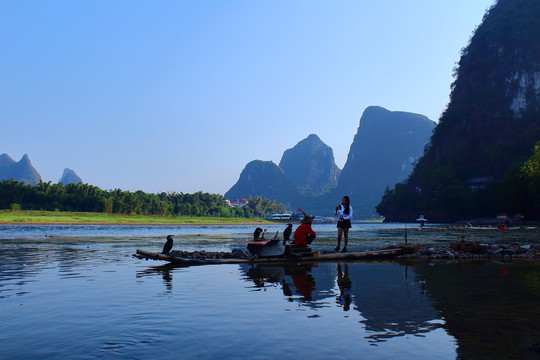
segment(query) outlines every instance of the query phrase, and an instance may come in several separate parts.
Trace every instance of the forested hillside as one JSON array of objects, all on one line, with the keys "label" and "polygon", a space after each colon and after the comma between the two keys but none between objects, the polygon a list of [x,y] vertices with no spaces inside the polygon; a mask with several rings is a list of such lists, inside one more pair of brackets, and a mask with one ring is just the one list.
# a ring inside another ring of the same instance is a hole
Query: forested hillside
[{"label": "forested hillside", "polygon": [[519,200],[538,198],[538,188],[533,186],[526,189],[528,195],[518,198],[509,195],[510,182],[516,179],[515,174],[530,158],[536,141],[540,140],[540,36],[540,2],[536,0],[499,0],[485,15],[481,24],[462,53],[451,89],[450,102],[432,136],[430,145],[407,181],[386,194],[377,208],[378,212],[391,221],[415,219],[420,213],[435,221],[448,221],[493,216],[504,211],[511,215],[519,213],[529,218],[540,216],[528,204]]}]

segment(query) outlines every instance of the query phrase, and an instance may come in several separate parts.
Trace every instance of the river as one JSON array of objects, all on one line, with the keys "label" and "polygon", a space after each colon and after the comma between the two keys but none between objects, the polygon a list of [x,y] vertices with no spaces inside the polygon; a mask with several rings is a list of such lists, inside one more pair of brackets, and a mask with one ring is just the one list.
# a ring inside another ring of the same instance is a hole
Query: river
[{"label": "river", "polygon": [[[167,234],[175,235],[175,249],[222,251],[244,246],[254,226],[42,226],[0,226],[0,335],[1,359],[92,359],[96,358],[163,359],[295,359],[302,357],[315,359],[539,359],[540,353],[533,348],[540,345],[540,263],[528,261],[422,262],[383,261],[295,264],[273,266],[217,265],[184,268],[131,257],[137,248],[159,251]],[[387,245],[404,240],[405,224],[353,224],[350,248],[354,250]],[[408,242],[456,240],[460,230],[421,229],[408,225]],[[329,249],[334,246],[335,227],[318,224],[313,226],[319,235],[312,246]],[[267,235],[282,230],[282,225],[267,226]],[[497,232],[486,234],[486,238],[497,238]]]}]

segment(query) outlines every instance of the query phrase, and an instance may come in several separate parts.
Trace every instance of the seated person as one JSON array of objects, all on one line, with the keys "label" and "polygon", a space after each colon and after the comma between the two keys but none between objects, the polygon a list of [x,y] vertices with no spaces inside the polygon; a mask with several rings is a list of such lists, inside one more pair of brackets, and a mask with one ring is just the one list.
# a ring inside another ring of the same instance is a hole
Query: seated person
[{"label": "seated person", "polygon": [[294,232],[292,244],[298,246],[302,248],[306,248],[309,243],[310,245],[316,237],[316,233],[312,230],[311,225],[314,217],[312,216],[305,215],[303,220],[301,221],[301,225],[297,228],[295,232]]}]

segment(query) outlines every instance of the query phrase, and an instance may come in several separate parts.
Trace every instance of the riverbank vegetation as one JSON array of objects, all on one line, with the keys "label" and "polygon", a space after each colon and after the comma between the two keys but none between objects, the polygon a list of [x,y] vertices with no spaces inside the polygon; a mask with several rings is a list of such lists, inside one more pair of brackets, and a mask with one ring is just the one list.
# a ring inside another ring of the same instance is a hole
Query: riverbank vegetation
[{"label": "riverbank vegetation", "polygon": [[148,224],[152,225],[187,224],[237,224],[269,222],[256,218],[238,218],[216,217],[178,216],[171,216],[124,214],[114,214],[90,212],[71,212],[49,211],[25,210],[11,211],[13,210],[0,210],[0,223],[9,224],[112,224]]},{"label": "riverbank vegetation", "polygon": [[87,184],[54,184],[41,182],[35,185],[28,185],[18,181],[10,180],[0,181],[0,209],[12,210],[15,214],[20,210],[38,210],[48,212],[70,212],[152,216],[167,217],[200,217],[239,218],[244,219],[262,217],[266,214],[285,212],[285,205],[258,196],[250,197],[248,203],[243,207],[232,207],[222,195],[199,192],[193,194],[175,193],[177,192],[153,194],[141,191],[131,192],[118,189],[112,190],[103,190],[95,186]]},{"label": "riverbank vegetation", "polygon": [[391,221],[413,221],[418,214],[425,214],[431,221],[451,222],[465,219],[486,218],[493,218],[500,213],[505,213],[511,216],[518,214],[523,216],[528,220],[540,220],[540,140],[535,145],[529,158],[517,161],[514,165],[510,166],[504,177],[500,180],[491,179],[488,183],[478,187],[474,187],[458,179],[457,173],[449,167],[442,168],[437,164],[423,170],[422,174],[429,174],[430,182],[425,182],[422,187],[415,187],[415,178],[410,178],[406,183],[396,184],[395,189],[387,190],[376,210]]}]

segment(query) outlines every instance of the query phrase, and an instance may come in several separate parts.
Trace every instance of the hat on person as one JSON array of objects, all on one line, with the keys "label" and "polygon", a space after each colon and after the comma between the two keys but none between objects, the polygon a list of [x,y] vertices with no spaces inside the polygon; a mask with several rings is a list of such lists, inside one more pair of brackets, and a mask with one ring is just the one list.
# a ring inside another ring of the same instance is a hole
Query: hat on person
[{"label": "hat on person", "polygon": [[304,215],[304,217],[302,221],[300,222],[303,224],[313,223],[311,222],[313,221],[315,217],[314,216]]}]

